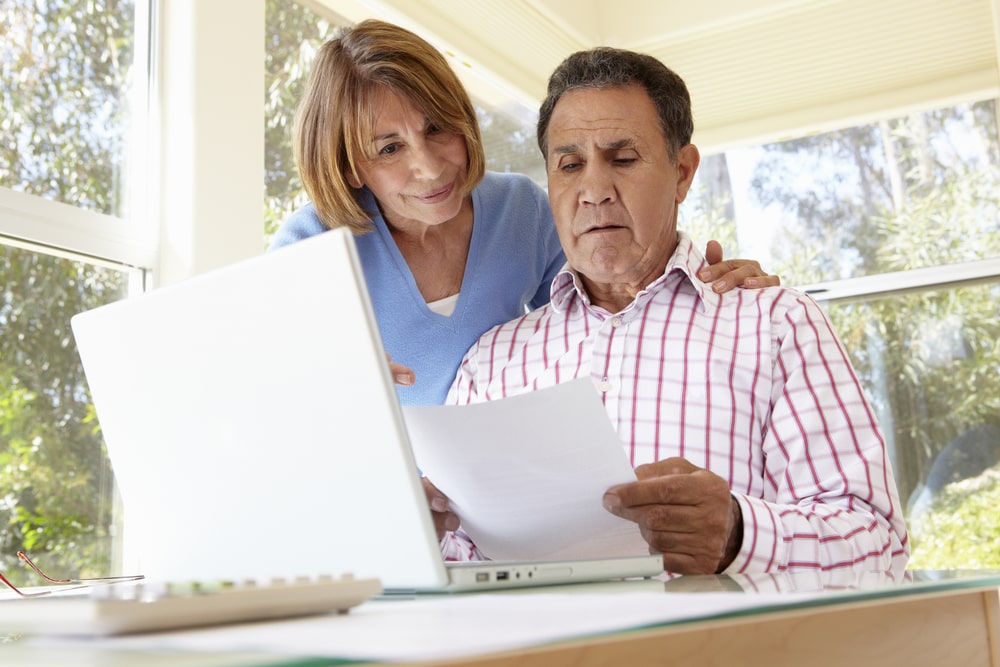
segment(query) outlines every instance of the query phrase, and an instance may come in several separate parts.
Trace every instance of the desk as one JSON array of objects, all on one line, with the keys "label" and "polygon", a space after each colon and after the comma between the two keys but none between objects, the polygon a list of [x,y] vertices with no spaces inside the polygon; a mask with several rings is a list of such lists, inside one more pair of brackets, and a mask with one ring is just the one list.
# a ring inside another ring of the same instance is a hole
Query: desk
[{"label": "desk", "polygon": [[908,573],[908,581],[894,585],[824,586],[822,591],[781,577],[686,577],[670,582],[646,582],[550,588],[528,591],[367,602],[349,614],[104,640],[69,640],[29,637],[0,646],[0,663],[7,667],[78,664],[108,667],[131,665],[199,667],[310,667],[371,661],[392,664],[505,667],[693,665],[844,666],[882,665],[1000,667],[1000,573]]}]

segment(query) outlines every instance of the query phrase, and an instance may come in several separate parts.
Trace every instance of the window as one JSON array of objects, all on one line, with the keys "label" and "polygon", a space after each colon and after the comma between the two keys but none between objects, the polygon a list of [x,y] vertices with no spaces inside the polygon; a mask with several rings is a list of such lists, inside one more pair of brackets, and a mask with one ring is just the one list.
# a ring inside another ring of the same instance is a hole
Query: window
[{"label": "window", "polygon": [[73,314],[123,297],[143,283],[141,233],[127,217],[129,184],[127,176],[135,120],[130,99],[145,90],[145,63],[135,57],[145,15],[130,1],[91,2],[80,0],[0,0],[5,35],[0,48],[0,145],[0,537],[0,568],[17,582],[22,572],[14,553],[25,548],[51,571],[77,576],[100,576],[112,570],[115,514],[112,476],[68,322]]},{"label": "window", "polygon": [[1000,323],[995,313],[1000,297],[1000,275],[983,284],[957,288],[932,288],[870,300],[844,300],[829,306],[830,316],[843,339],[885,431],[912,541],[911,568],[926,569],[996,567],[999,563],[996,545],[1000,532],[1000,364]]},{"label": "window", "polygon": [[913,542],[913,568],[997,567],[1000,561],[994,545],[1000,536],[1000,514],[994,501],[1000,494],[1000,331],[995,305],[1000,297],[1000,152],[997,128],[999,101],[987,98],[776,144],[750,147],[704,158],[680,225],[698,239],[721,238],[730,256],[753,257],[781,276],[784,284],[801,286],[824,302],[883,425]]},{"label": "window", "polygon": [[265,69],[266,74],[265,125],[265,242],[288,216],[308,201],[296,171],[291,138],[295,109],[304,88],[311,64],[319,47],[345,22],[334,16],[321,16],[292,0],[268,0],[266,4],[266,36]]}]

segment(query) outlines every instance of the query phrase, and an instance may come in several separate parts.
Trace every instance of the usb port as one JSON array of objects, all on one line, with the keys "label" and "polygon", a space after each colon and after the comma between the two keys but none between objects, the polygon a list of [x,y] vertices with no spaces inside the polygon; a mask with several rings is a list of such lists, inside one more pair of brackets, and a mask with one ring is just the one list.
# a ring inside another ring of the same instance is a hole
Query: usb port
[{"label": "usb port", "polygon": [[509,579],[509,571],[496,571],[496,581],[504,581]]},{"label": "usb port", "polygon": [[488,572],[477,572],[475,576],[476,583],[480,583],[489,582],[490,576]]}]

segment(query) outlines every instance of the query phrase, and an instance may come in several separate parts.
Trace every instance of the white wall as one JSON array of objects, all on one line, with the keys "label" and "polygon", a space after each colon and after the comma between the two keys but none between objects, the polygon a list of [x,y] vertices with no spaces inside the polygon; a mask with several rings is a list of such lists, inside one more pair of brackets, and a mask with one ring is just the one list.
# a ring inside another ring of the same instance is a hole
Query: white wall
[{"label": "white wall", "polygon": [[154,20],[159,88],[153,92],[152,127],[157,127],[156,116],[160,117],[162,132],[152,145],[160,151],[149,163],[158,166],[159,200],[148,201],[149,215],[158,217],[161,223],[160,246],[153,284],[168,284],[206,270],[263,252],[264,170],[264,56],[265,22],[264,0],[161,0]]}]

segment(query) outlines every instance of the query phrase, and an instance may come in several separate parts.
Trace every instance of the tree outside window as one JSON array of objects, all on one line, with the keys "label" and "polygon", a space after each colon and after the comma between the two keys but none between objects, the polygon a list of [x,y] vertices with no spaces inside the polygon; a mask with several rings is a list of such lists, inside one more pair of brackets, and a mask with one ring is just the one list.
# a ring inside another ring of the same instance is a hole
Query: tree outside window
[{"label": "tree outside window", "polygon": [[[18,583],[25,574],[14,553],[25,549],[49,570],[69,576],[99,576],[109,573],[113,552],[114,524],[112,475],[69,325],[71,315],[124,296],[131,271],[21,242],[15,244],[0,237],[0,569]],[[0,82],[0,187],[109,216],[123,214],[123,180],[134,28],[135,5],[130,1],[89,2],[81,0],[0,0]]]}]

